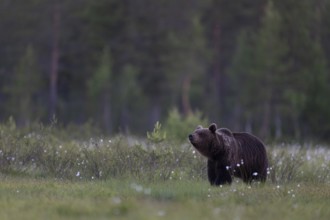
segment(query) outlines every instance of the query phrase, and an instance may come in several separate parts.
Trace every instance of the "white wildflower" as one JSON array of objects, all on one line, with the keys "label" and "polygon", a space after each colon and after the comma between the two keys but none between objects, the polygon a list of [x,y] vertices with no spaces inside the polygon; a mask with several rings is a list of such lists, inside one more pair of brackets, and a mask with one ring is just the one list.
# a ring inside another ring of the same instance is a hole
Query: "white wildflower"
[{"label": "white wildflower", "polygon": [[121,203],[121,199],[118,197],[113,197],[112,200],[113,203],[116,204],[120,204]]},{"label": "white wildflower", "polygon": [[157,214],[157,215],[161,217],[164,216],[165,216],[166,212],[162,210],[159,210]]},{"label": "white wildflower", "polygon": [[144,194],[146,195],[150,195],[151,193],[151,189],[149,188],[145,189],[144,190]]}]

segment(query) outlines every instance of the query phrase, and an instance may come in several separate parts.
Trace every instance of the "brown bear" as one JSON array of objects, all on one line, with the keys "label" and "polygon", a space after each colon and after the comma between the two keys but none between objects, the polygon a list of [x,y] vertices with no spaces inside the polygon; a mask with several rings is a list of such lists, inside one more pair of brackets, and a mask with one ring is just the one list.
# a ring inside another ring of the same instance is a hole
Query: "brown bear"
[{"label": "brown bear", "polygon": [[198,126],[194,132],[188,136],[191,143],[200,153],[208,159],[207,164],[207,169],[208,179],[211,185],[216,185],[231,184],[232,180],[232,176],[240,178],[246,183],[250,183],[254,180],[264,182],[267,176],[268,162],[266,150],[264,144],[256,137],[248,133],[234,133],[226,128],[217,129],[217,125],[213,123],[207,128],[203,128],[202,126]]}]

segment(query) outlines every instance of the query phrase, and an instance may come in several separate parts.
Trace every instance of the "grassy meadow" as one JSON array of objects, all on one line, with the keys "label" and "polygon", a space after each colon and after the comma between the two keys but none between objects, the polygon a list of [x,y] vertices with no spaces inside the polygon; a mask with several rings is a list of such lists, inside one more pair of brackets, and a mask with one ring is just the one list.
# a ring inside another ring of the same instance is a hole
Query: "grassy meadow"
[{"label": "grassy meadow", "polygon": [[37,179],[2,176],[0,187],[0,204],[2,208],[0,215],[0,219],[295,219],[329,219],[330,211],[328,207],[330,195],[329,185],[324,183],[314,184],[296,184],[292,183],[278,186],[268,183],[262,186],[257,185],[247,186],[237,182],[231,186],[226,186],[217,188],[209,186],[206,181],[192,181],[180,180],[139,183],[126,179],[111,179],[103,181],[60,181],[49,178],[45,179]]},{"label": "grassy meadow", "polygon": [[231,186],[211,187],[207,181],[206,170],[206,162],[187,142],[162,140],[150,137],[145,139],[128,136],[119,136],[108,138],[89,133],[88,129],[80,129],[65,130],[52,127],[37,126],[29,129],[17,129],[13,122],[0,126],[0,219],[145,219],[314,219],[330,219],[330,147],[310,144],[291,144],[267,145],[270,163],[269,176],[265,184],[254,183],[247,185],[236,179]]}]

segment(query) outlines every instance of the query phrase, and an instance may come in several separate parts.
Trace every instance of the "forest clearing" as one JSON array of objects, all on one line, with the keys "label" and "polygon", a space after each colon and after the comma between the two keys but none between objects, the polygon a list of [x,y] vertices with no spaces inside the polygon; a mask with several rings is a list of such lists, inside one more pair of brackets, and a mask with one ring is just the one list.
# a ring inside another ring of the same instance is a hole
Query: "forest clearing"
[{"label": "forest clearing", "polygon": [[268,180],[263,184],[256,182],[245,184],[240,179],[234,179],[233,185],[209,186],[206,175],[206,160],[202,157],[187,142],[166,140],[155,142],[154,138],[159,130],[149,134],[149,138],[144,139],[127,136],[117,136],[110,139],[102,138],[73,137],[74,133],[55,128],[45,127],[27,132],[7,125],[1,126],[0,139],[0,204],[2,208],[0,215],[0,219],[150,219],[280,219],[328,219],[330,215],[328,207],[330,200],[330,150],[326,146],[290,144],[266,144],[270,162]]},{"label": "forest clearing", "polygon": [[[179,0],[70,0],[0,0],[0,115],[0,220],[22,219],[26,220],[51,219],[232,219],[303,220],[330,219],[330,20],[330,0],[215,0],[193,1]],[[265,183],[254,182],[267,178]]]}]

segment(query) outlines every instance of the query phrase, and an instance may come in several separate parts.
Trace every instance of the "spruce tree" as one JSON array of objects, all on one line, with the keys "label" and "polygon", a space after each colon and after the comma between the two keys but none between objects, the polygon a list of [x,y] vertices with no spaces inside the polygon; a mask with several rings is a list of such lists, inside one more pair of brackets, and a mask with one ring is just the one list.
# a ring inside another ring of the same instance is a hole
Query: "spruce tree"
[{"label": "spruce tree", "polygon": [[[294,136],[299,138],[303,135],[309,135],[312,128],[311,121],[322,121],[321,119],[314,120],[316,115],[320,114],[317,107],[316,102],[321,103],[317,101],[322,95],[325,86],[323,84],[326,79],[326,68],[324,54],[322,50],[319,34],[317,28],[320,24],[320,20],[316,18],[318,12],[313,1],[307,0],[296,1],[292,0],[280,0],[274,2],[275,7],[279,12],[282,18],[281,33],[281,37],[288,46],[288,52],[285,58],[285,62],[289,65],[286,72],[289,84],[285,88],[285,92],[287,103],[287,107],[291,111],[287,111],[288,115],[288,122],[287,127],[294,129]],[[314,109],[313,112],[309,110]]]},{"label": "spruce tree", "polygon": [[90,78],[87,83],[88,89],[88,93],[90,97],[92,102],[96,99],[96,107],[92,110],[96,109],[96,116],[102,115],[98,118],[101,124],[104,130],[110,133],[112,129],[112,125],[111,102],[111,93],[113,69],[112,59],[109,47],[105,46],[103,50],[102,54],[100,58],[99,64],[97,68]]},{"label": "spruce tree", "polygon": [[29,125],[31,121],[41,118],[43,109],[40,104],[41,82],[41,76],[37,62],[35,53],[33,48],[30,44],[26,49],[25,52],[19,61],[12,75],[11,81],[9,85],[5,86],[5,92],[8,97],[7,110],[8,114],[14,117],[18,124],[24,126]]},{"label": "spruce tree", "polygon": [[256,67],[255,60],[255,56],[256,34],[249,30],[243,29],[238,36],[236,46],[231,65],[228,72],[229,74],[229,80],[231,84],[231,89],[230,93],[234,98],[230,104],[234,110],[234,120],[233,127],[237,130],[243,129],[249,132],[252,132],[252,124],[254,112],[257,105],[258,95],[258,86],[259,82],[254,73]]},{"label": "spruce tree", "polygon": [[[284,59],[288,51],[288,47],[281,37],[281,29],[282,21],[279,12],[274,8],[273,1],[269,0],[259,33],[257,38],[256,53],[256,66],[255,77],[259,83],[260,90],[259,97],[259,110],[261,117],[260,135],[264,137],[269,137],[271,133],[270,133],[274,123],[273,119],[281,120],[282,110],[284,103],[283,85],[286,85],[287,77],[286,73],[287,69],[287,65]],[[281,123],[278,121],[275,128],[277,135],[281,135]]]}]

